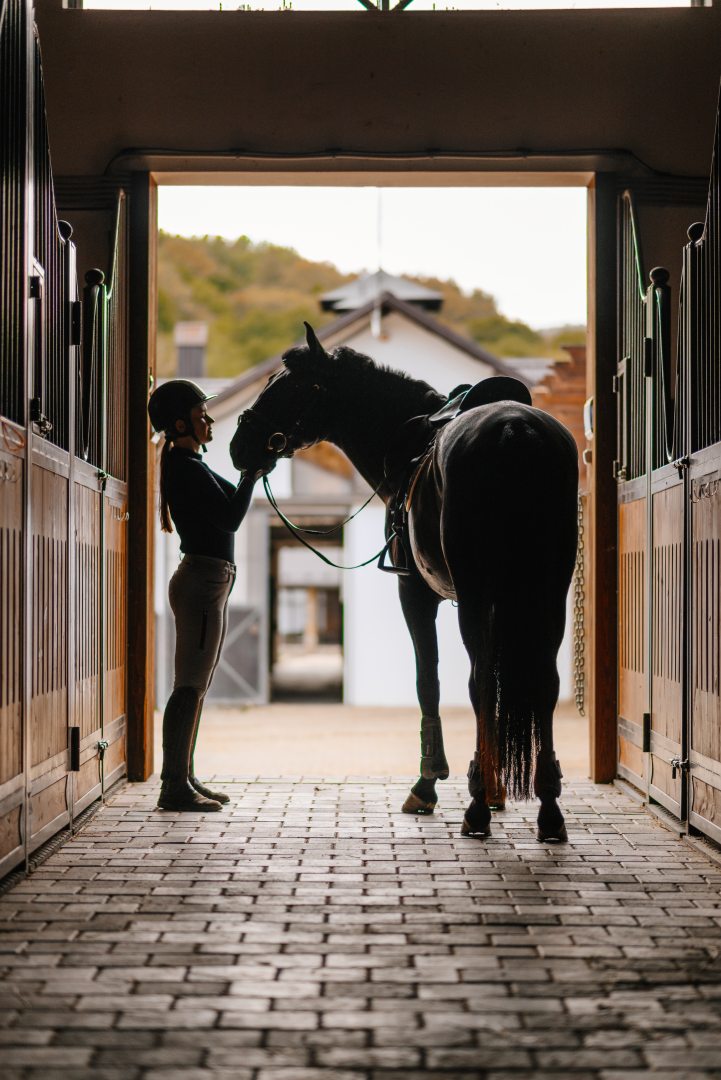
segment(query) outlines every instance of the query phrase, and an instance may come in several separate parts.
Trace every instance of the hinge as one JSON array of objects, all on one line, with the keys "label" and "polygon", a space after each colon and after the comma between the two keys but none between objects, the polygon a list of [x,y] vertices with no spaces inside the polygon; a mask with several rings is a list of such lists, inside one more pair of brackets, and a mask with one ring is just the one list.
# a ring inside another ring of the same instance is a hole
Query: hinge
[{"label": "hinge", "polygon": [[614,459],[612,466],[612,474],[615,480],[624,481],[626,478],[627,472],[626,467],[622,465],[620,461]]},{"label": "hinge", "polygon": [[77,773],[80,769],[80,726],[71,726],[69,729],[69,745],[70,763],[69,770]]},{"label": "hinge", "polygon": [[79,299],[71,302],[70,307],[70,337],[69,344],[71,347],[80,345],[82,338],[81,328],[82,326],[82,303]]},{"label": "hinge", "polygon": [[644,377],[650,377],[653,375],[653,339],[649,337],[644,337],[643,341],[644,347]]},{"label": "hinge", "polygon": [[651,716],[650,712],[644,712],[642,718],[642,751],[646,753],[650,752],[651,730]]}]

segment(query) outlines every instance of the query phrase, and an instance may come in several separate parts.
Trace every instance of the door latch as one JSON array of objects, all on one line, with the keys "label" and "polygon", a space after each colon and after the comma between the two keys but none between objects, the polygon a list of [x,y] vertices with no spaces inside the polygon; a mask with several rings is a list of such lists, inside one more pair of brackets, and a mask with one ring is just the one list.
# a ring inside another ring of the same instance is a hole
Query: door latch
[{"label": "door latch", "polygon": [[677,776],[677,771],[687,771],[689,767],[689,759],[681,759],[678,757],[673,757],[670,762],[671,766],[671,777],[675,780]]}]

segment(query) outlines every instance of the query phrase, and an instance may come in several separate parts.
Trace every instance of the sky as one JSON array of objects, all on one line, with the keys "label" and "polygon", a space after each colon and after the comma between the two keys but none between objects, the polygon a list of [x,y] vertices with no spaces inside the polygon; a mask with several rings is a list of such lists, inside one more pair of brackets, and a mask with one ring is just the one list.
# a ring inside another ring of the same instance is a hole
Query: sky
[{"label": "sky", "polygon": [[382,268],[389,273],[453,278],[466,292],[477,287],[495,296],[502,314],[540,328],[586,323],[586,188],[384,188],[364,187],[203,187],[161,186],[159,193],[159,227],[168,233],[186,236],[218,235],[232,240],[242,236],[292,247],[312,261],[329,261],[345,273]]}]

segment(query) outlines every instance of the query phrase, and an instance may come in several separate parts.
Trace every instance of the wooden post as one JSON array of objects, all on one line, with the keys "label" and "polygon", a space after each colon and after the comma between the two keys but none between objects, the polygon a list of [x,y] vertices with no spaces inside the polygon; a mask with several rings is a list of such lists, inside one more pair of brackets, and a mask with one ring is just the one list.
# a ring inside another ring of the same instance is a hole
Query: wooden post
[{"label": "wooden post", "polygon": [[153,555],[154,515],[154,457],[147,411],[147,400],[155,368],[155,314],[157,223],[157,188],[149,172],[133,173],[130,192],[129,283],[129,327],[128,496],[129,518],[128,541],[128,625],[127,752],[129,780],[144,780],[153,772],[154,650]]},{"label": "wooden post", "polygon": [[597,782],[610,782],[616,775],[617,664],[617,492],[612,469],[616,446],[616,408],[612,391],[612,379],[616,369],[616,331],[617,280],[616,247],[617,181],[612,174],[596,174],[589,190],[589,361],[587,367],[587,393],[594,398],[594,434],[590,475],[590,519],[587,534],[591,549],[591,569],[588,594],[591,623],[589,639],[590,777]]}]

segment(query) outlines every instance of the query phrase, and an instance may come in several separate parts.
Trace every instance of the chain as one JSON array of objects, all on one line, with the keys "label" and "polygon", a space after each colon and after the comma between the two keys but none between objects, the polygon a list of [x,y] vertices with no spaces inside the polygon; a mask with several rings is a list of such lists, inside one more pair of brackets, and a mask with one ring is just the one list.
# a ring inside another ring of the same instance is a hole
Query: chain
[{"label": "chain", "polygon": [[578,534],[578,543],[573,583],[574,595],[573,644],[574,670],[574,696],[576,708],[581,716],[585,716],[585,609],[584,522],[584,504],[582,495],[579,491],[577,512]]}]

